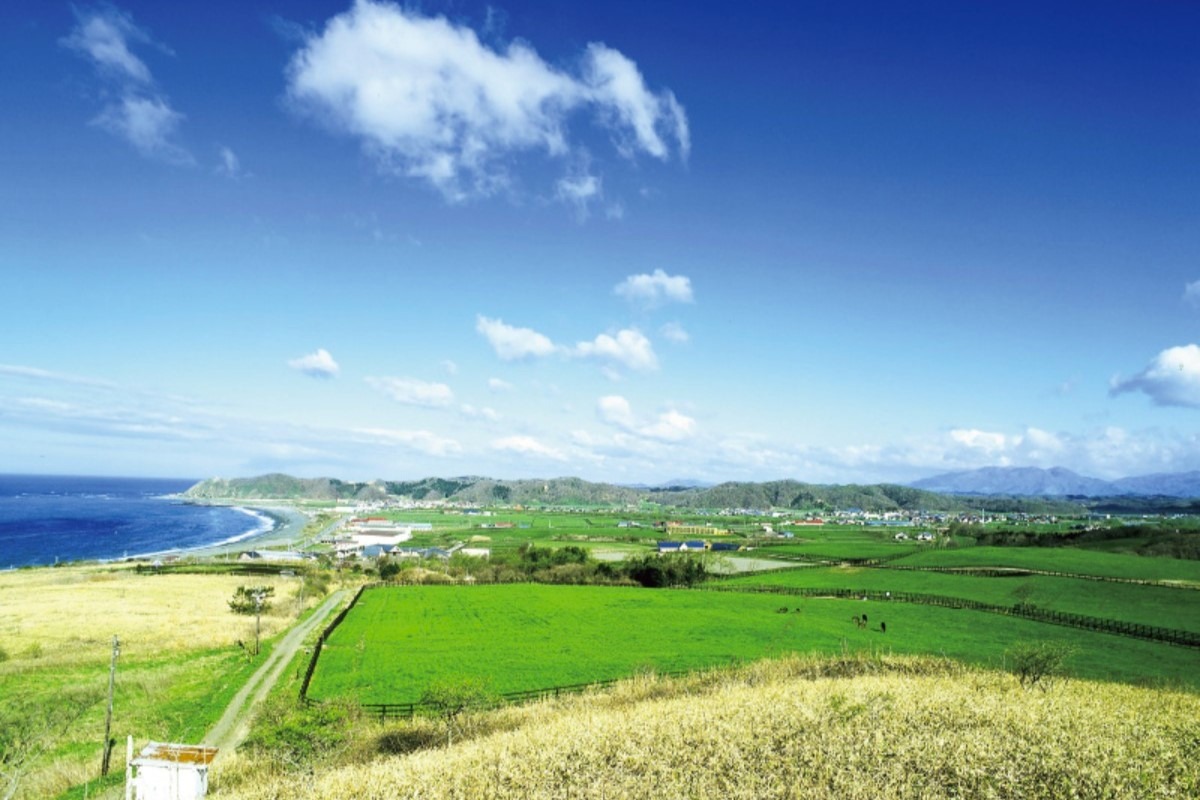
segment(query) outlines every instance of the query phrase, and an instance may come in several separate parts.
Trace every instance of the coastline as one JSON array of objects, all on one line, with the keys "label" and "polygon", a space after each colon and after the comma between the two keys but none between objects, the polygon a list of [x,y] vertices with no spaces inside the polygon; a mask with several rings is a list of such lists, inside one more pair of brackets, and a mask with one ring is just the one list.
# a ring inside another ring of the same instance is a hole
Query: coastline
[{"label": "coastline", "polygon": [[294,506],[261,504],[249,505],[215,502],[198,502],[188,499],[191,504],[229,507],[255,517],[269,519],[273,524],[268,529],[256,529],[222,541],[192,548],[163,550],[155,553],[142,554],[124,559],[130,561],[168,555],[183,557],[213,557],[226,556],[252,549],[286,549],[299,540],[309,518]]}]

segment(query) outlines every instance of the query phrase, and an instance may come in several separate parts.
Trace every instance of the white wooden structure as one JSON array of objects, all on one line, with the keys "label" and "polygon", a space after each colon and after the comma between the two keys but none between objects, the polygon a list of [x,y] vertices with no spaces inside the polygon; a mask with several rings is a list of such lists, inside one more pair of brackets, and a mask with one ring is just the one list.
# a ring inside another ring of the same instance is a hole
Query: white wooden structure
[{"label": "white wooden structure", "polygon": [[128,753],[126,777],[126,800],[199,800],[207,795],[209,767],[218,752],[217,748],[200,745],[192,745],[149,742],[136,759],[132,757],[133,744],[131,736],[128,743]]}]

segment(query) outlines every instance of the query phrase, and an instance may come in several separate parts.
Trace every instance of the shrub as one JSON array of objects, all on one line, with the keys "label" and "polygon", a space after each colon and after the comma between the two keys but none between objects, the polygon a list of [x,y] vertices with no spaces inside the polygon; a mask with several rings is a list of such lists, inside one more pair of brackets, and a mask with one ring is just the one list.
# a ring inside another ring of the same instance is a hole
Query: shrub
[{"label": "shrub", "polygon": [[1040,685],[1044,690],[1053,678],[1064,673],[1065,663],[1071,652],[1071,648],[1062,642],[1027,642],[1017,644],[1006,653],[1006,658],[1010,664],[1010,669],[1025,688],[1032,688]]}]

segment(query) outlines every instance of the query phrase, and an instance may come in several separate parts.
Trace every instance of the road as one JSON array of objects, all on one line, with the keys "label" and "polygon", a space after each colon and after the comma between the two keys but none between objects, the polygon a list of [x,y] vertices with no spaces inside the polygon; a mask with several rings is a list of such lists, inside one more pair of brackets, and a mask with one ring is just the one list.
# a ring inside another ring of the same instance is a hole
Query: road
[{"label": "road", "polygon": [[220,748],[219,759],[225,754],[230,753],[244,740],[247,735],[255,706],[264,699],[276,683],[310,632],[324,625],[327,619],[348,595],[348,590],[342,589],[335,592],[306,620],[293,628],[279,641],[265,661],[253,674],[233,699],[220,719],[208,733],[204,740],[207,745]]}]

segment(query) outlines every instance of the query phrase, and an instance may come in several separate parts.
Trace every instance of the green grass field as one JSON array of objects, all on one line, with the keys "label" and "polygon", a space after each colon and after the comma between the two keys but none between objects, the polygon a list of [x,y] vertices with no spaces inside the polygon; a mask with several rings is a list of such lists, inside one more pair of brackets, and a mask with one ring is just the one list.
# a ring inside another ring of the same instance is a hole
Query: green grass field
[{"label": "green grass field", "polygon": [[926,549],[897,560],[897,565],[953,567],[1005,567],[1054,571],[1076,574],[1164,581],[1188,582],[1200,586],[1200,561],[1148,557],[1075,548],[1001,547],[969,547],[945,549]]},{"label": "green grass field", "polygon": [[[415,701],[436,680],[482,677],[498,693],[617,678],[650,668],[662,671],[698,668],[794,652],[834,654],[846,649],[856,652],[930,653],[996,667],[1003,666],[1006,651],[1017,642],[1054,639],[1075,649],[1068,666],[1075,675],[1131,682],[1168,683],[1200,688],[1197,651],[979,612],[900,604],[698,591],[528,585],[464,587],[396,587],[369,590],[328,641],[308,694],[315,699],[350,698],[366,703]],[[858,629],[849,618],[867,611],[873,620],[869,629]],[[887,634],[878,631],[880,620],[888,622]],[[785,602],[792,612],[776,613]]]},{"label": "green grass field", "polygon": [[1022,602],[1057,611],[1169,628],[1200,632],[1200,592],[1173,588],[1035,575],[1001,577],[857,567],[804,567],[751,576],[726,579],[723,584],[741,586],[775,586],[906,592],[961,598],[1002,606],[1011,606]]}]

